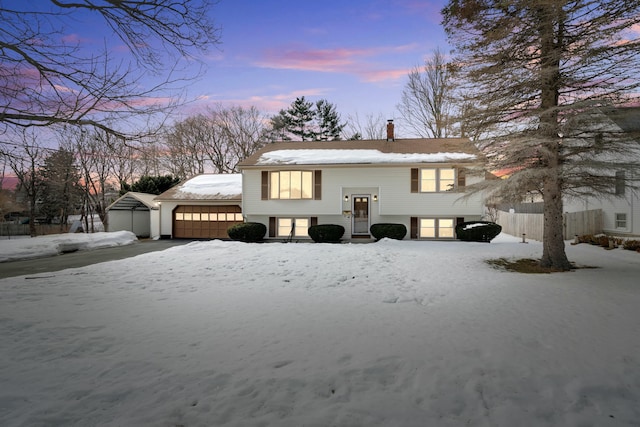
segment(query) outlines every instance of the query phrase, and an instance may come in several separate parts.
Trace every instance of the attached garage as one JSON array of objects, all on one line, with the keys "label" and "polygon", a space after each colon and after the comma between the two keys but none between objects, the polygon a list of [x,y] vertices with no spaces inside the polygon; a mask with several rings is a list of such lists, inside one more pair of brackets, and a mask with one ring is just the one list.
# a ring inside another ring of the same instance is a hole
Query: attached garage
[{"label": "attached garage", "polygon": [[234,205],[208,206],[186,205],[178,205],[173,212],[173,236],[176,238],[183,238],[224,239],[228,238],[227,229],[232,226],[243,222],[241,207]]},{"label": "attached garage", "polygon": [[228,239],[227,229],[231,226],[243,222],[241,207],[242,199],[242,176],[238,174],[205,174],[199,175],[179,184],[158,196],[154,200],[160,207],[160,238],[211,239]]}]

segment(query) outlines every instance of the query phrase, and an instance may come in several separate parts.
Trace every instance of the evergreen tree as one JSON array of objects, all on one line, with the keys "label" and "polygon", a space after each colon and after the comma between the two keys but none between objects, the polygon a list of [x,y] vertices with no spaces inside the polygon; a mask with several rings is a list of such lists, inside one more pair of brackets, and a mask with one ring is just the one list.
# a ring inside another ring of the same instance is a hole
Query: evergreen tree
[{"label": "evergreen tree", "polygon": [[298,137],[303,141],[314,140],[317,134],[313,128],[313,121],[316,116],[316,112],[313,108],[314,104],[311,102],[306,100],[304,96],[297,98],[285,112],[284,117],[287,129],[289,132]]},{"label": "evergreen tree", "polygon": [[288,109],[282,110],[275,116],[271,118],[271,128],[269,133],[271,140],[292,140],[291,136],[299,138],[301,141],[324,140],[337,140],[341,139],[341,133],[347,123],[340,123],[340,117],[336,110],[336,107],[325,99],[321,99],[315,103],[306,100],[304,96],[297,98]]},{"label": "evergreen tree", "polygon": [[482,126],[487,136],[479,142],[489,157],[491,170],[511,170],[509,179],[485,183],[503,194],[523,194],[531,188],[540,188],[544,202],[544,238],[541,266],[567,271],[571,266],[565,252],[563,230],[563,197],[578,188],[585,194],[591,189],[594,194],[610,193],[616,180],[615,171],[637,169],[637,159],[627,153],[638,145],[629,143],[627,136],[615,133],[604,127],[598,128],[596,118],[609,108],[635,104],[639,101],[640,37],[634,29],[639,24],[640,2],[623,0],[588,1],[584,0],[450,0],[443,12],[445,29],[458,54],[456,62],[465,66],[460,68],[470,103],[464,123]]},{"label": "evergreen tree", "polygon": [[73,153],[67,150],[61,149],[52,154],[44,160],[44,165],[40,172],[41,179],[39,184],[42,186],[41,197],[41,207],[40,211],[46,218],[49,223],[56,217],[60,220],[61,227],[67,223],[68,217],[81,204],[83,191],[80,182],[81,175],[79,169],[75,163],[75,159]]},{"label": "evergreen tree", "polygon": [[318,127],[317,139],[324,140],[340,140],[342,131],[346,125],[346,123],[340,124],[340,117],[336,110],[336,106],[325,99],[322,99],[316,102],[316,115]]},{"label": "evergreen tree", "polygon": [[178,184],[181,180],[179,178],[172,175],[166,175],[162,176],[143,176],[137,181],[130,186],[123,182],[123,190],[120,191],[124,194],[129,191],[145,193],[158,195]]}]

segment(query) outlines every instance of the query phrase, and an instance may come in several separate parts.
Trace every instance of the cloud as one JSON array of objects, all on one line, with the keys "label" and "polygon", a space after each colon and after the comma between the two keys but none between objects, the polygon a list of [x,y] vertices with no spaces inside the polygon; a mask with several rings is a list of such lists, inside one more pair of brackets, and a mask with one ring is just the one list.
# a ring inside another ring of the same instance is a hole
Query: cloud
[{"label": "cloud", "polygon": [[187,113],[196,113],[200,112],[210,105],[219,104],[226,107],[239,106],[246,108],[254,107],[261,111],[271,114],[275,114],[282,109],[288,108],[293,100],[299,97],[303,96],[307,98],[322,97],[332,90],[323,88],[309,88],[285,92],[281,92],[268,95],[251,95],[244,97],[226,98],[222,99],[215,95],[201,95],[197,97],[197,101],[191,104],[186,110]]},{"label": "cloud", "polygon": [[344,48],[324,49],[307,49],[299,48],[277,49],[270,49],[266,51],[263,59],[257,62],[258,66],[268,68],[307,71],[353,74],[358,76],[365,81],[395,80],[407,74],[408,70],[404,69],[380,69],[379,65],[367,61],[371,58],[392,54],[406,53],[416,49],[419,45],[413,44],[406,45],[353,49]]}]

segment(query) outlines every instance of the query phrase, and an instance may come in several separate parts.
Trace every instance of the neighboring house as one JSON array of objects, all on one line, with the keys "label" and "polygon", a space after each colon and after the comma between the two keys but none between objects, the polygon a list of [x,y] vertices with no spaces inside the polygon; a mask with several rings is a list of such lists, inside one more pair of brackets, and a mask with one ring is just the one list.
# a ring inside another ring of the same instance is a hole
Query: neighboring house
[{"label": "neighboring house", "polygon": [[484,213],[484,203],[481,194],[464,195],[465,186],[483,180],[485,176],[478,161],[479,151],[466,139],[412,139],[394,140],[392,122],[387,128],[388,140],[323,141],[311,142],[280,142],[269,144],[239,164],[243,176],[242,211],[247,221],[264,223],[268,229],[267,238],[282,239],[286,238],[301,239],[308,238],[307,227],[316,224],[338,224],[345,227],[344,240],[370,239],[370,225],[377,223],[400,223],[406,225],[409,239],[455,239],[455,224],[460,222],[481,219]]},{"label": "neighboring house", "polygon": [[631,172],[632,176],[627,176],[628,172],[611,169],[611,176],[616,178],[612,190],[614,197],[597,196],[587,197],[579,199],[567,198],[564,203],[565,212],[574,212],[602,209],[602,229],[604,233],[619,235],[640,236],[640,193],[627,185],[628,180],[637,183],[640,178],[640,107],[629,107],[608,110],[597,119],[600,128],[613,132],[623,132],[631,136],[629,143],[635,145],[630,152],[636,151],[636,156],[630,160],[639,164],[636,172]]},{"label": "neighboring house", "polygon": [[138,237],[144,238],[151,237],[155,237],[151,230],[157,229],[157,225],[158,207],[154,201],[156,195],[136,192],[128,192],[116,200],[106,208],[109,232],[120,231],[131,231]]},{"label": "neighboring house", "polygon": [[162,238],[188,238],[203,239],[228,238],[227,229],[231,226],[243,222],[241,207],[242,195],[242,176],[238,174],[202,174],[194,177],[175,186],[154,198],[154,202],[159,206],[159,228],[157,233]]}]

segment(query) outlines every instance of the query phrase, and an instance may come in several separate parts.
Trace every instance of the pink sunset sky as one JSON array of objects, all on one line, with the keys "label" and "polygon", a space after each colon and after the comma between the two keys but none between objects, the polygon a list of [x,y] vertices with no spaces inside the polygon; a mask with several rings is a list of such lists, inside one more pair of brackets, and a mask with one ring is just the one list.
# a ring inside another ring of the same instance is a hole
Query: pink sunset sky
[{"label": "pink sunset sky", "polygon": [[190,95],[200,101],[190,108],[198,108],[207,103],[221,103],[255,107],[269,114],[274,114],[290,105],[299,95],[313,101],[324,97],[336,105],[343,118],[356,113],[361,117],[381,114],[386,118],[397,117],[396,107],[411,67],[422,64],[425,57],[438,47],[444,52],[449,51],[441,21],[440,11],[446,0],[349,0],[332,0],[317,2],[294,0],[221,0],[211,13],[222,32],[222,45],[212,51],[207,61],[208,69],[204,78],[190,89]]}]

